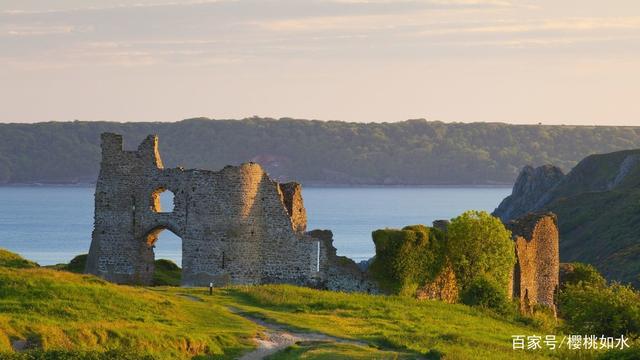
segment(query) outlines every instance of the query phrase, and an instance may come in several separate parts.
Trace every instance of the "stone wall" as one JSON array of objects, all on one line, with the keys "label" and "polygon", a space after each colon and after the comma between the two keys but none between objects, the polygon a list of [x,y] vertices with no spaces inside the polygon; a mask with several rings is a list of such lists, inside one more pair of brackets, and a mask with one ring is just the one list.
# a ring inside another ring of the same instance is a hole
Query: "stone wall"
[{"label": "stone wall", "polygon": [[526,215],[507,224],[513,235],[517,261],[513,271],[512,284],[512,293],[513,297],[520,300],[521,311],[526,314],[530,314],[536,304],[547,306],[555,312],[555,297],[559,282],[559,236],[556,216],[552,213],[539,213]]},{"label": "stone wall", "polygon": [[[295,183],[280,184],[270,179],[258,164],[252,163],[226,167],[220,171],[174,168],[164,170],[158,149],[158,137],[148,136],[135,151],[124,151],[121,135],[106,133],[102,135],[102,157],[100,174],[96,185],[94,230],[86,270],[113,282],[132,284],[150,284],[154,273],[154,245],[160,232],[170,230],[182,239],[182,285],[234,284],[289,283],[304,285],[315,285],[326,276],[328,261],[318,261],[330,251],[324,248],[325,243],[305,234],[306,226],[306,214],[302,200],[300,185]],[[174,208],[172,212],[161,212],[157,195],[165,189],[174,193]]]},{"label": "stone wall", "polygon": [[378,285],[369,276],[367,272],[362,270],[353,260],[343,256],[337,256],[336,248],[333,245],[333,233],[329,230],[314,230],[307,233],[308,236],[319,243],[320,253],[320,258],[319,267],[322,269],[319,287],[330,290],[351,292],[353,291],[371,293],[379,293]]}]

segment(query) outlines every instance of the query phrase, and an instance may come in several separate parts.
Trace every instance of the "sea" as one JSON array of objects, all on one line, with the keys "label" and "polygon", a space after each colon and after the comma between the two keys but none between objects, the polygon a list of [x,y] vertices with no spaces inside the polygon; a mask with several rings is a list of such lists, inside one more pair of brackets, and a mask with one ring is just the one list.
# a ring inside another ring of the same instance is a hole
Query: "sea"
[{"label": "sea", "polygon": [[[385,228],[398,228],[415,224],[430,224],[437,219],[450,219],[467,210],[480,210],[493,211],[503,199],[511,193],[511,187],[401,187],[382,186],[378,187],[303,187],[303,197],[308,219],[308,229],[328,229],[333,231],[334,241],[338,254],[360,261],[368,259],[376,253],[371,236],[373,230]],[[93,202],[94,188],[87,186],[0,186],[0,247],[15,252],[42,265],[49,265],[67,262],[77,255],[88,253],[93,225]],[[167,230],[161,233],[155,249],[156,258],[169,259],[181,265],[181,239]],[[171,204],[162,204],[166,208]]]}]

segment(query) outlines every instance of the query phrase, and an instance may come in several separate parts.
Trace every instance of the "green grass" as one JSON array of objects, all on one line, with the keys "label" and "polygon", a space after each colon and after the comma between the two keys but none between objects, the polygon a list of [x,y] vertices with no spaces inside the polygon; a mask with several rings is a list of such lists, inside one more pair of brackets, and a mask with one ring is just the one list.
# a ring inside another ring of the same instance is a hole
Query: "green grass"
[{"label": "green grass", "polygon": [[434,301],[419,301],[411,298],[395,296],[379,296],[322,291],[285,285],[265,285],[261,286],[227,288],[217,290],[214,295],[218,302],[226,304],[252,316],[271,322],[285,325],[295,330],[317,332],[345,339],[362,341],[381,351],[395,351],[397,356],[409,353],[414,357],[444,353],[447,359],[488,359],[539,358],[548,355],[543,353],[513,353],[511,335],[518,334],[532,335],[541,331],[517,322],[504,320],[465,305],[452,305]]},{"label": "green grass", "polygon": [[31,343],[46,350],[61,349],[84,351],[104,351],[112,349],[129,349],[141,354],[147,353],[163,358],[188,358],[194,355],[206,355],[210,358],[222,357],[227,358],[254,347],[252,340],[258,330],[256,325],[232,313],[219,304],[208,302],[198,302],[166,291],[114,285],[89,275],[80,275],[45,268],[22,269],[0,268],[0,351],[10,351],[12,340],[27,339]]},{"label": "green grass", "polygon": [[310,359],[317,360],[347,360],[351,359],[360,360],[378,359],[382,360],[409,359],[415,359],[416,355],[407,353],[401,353],[394,351],[389,351],[379,350],[374,347],[369,347],[357,345],[340,343],[316,342],[301,342],[266,358],[268,360]]},{"label": "green grass", "polygon": [[17,254],[8,251],[4,249],[0,249],[0,267],[17,268],[34,268],[39,266],[37,263],[24,259]]},{"label": "green grass", "polygon": [[179,286],[181,279],[181,268],[179,267],[173,262],[170,260],[160,259],[155,261],[155,270],[153,280],[153,284],[156,286]]},{"label": "green grass", "polygon": [[271,359],[383,359],[438,358],[441,353],[447,359],[533,359],[549,356],[542,352],[512,352],[511,347],[511,334],[538,335],[541,330],[463,305],[450,305],[435,301],[419,301],[405,297],[339,293],[284,285],[244,286],[216,289],[211,297],[206,288],[155,287],[149,288],[113,285],[93,276],[43,268],[18,268],[0,267],[0,351],[11,351],[11,341],[27,339],[31,345],[46,351],[76,351],[79,359],[98,359],[106,351],[123,351],[163,359],[208,358],[234,358],[255,346],[254,339],[261,331],[261,327],[240,315],[245,314],[298,331],[322,333],[357,343],[315,342],[297,344],[274,355]]}]

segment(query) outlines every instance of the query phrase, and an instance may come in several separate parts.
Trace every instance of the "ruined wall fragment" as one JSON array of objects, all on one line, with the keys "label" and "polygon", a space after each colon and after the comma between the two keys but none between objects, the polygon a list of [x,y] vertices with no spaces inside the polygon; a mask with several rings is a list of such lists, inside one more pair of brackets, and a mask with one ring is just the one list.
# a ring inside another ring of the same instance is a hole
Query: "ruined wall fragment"
[{"label": "ruined wall fragment", "polygon": [[417,290],[416,298],[420,300],[438,300],[452,304],[457,302],[459,296],[459,292],[455,274],[451,265],[447,264],[437,276],[434,280],[427,283],[422,287]]},{"label": "ruined wall fragment", "polygon": [[317,242],[320,250],[319,267],[324,270],[321,275],[320,287],[328,290],[352,292],[378,293],[380,292],[376,283],[369,276],[366,271],[363,271],[353,260],[343,256],[338,256],[336,249],[333,245],[333,233],[329,230],[314,230],[307,233],[307,236]]},{"label": "ruined wall fragment", "polygon": [[530,314],[535,305],[544,305],[555,311],[555,296],[559,283],[559,235],[556,216],[552,213],[531,213],[511,222],[507,226],[512,232],[515,243],[516,259],[517,259],[512,278],[512,294],[514,298],[519,299],[521,311],[526,314]]}]

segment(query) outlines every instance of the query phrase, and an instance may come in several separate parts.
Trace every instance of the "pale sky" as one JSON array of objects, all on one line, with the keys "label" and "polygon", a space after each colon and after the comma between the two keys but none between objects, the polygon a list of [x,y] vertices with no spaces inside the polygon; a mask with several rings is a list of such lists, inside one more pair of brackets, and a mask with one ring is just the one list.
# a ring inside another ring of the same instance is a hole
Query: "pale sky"
[{"label": "pale sky", "polygon": [[157,0],[0,0],[0,122],[29,122],[54,120],[173,121],[191,117],[234,118],[257,116],[356,121],[398,121],[416,117],[449,122],[493,121],[515,123],[640,125],[640,0],[528,0]]}]

